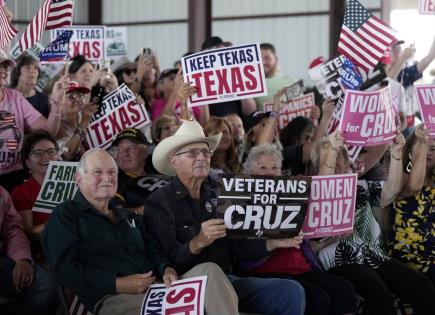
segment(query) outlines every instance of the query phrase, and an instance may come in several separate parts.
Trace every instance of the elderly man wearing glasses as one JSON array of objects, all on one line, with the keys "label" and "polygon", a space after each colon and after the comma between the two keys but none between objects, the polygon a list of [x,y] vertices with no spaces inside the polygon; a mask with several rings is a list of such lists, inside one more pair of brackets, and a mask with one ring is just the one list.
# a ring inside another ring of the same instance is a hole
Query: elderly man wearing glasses
[{"label": "elderly man wearing glasses", "polygon": [[[301,238],[281,240],[231,240],[226,237],[226,228],[222,219],[216,219],[216,192],[209,177],[210,161],[211,156],[221,140],[222,133],[206,137],[199,123],[195,121],[184,121],[176,133],[160,142],[154,150],[152,159],[155,168],[163,174],[177,177],[171,183],[152,194],[145,203],[145,223],[149,231],[159,242],[164,255],[183,272],[201,263],[212,262],[220,266],[234,287],[239,299],[239,311],[258,313],[265,315],[303,314],[305,307],[305,295],[302,286],[293,280],[283,279],[240,278],[234,274],[233,265],[234,261],[245,262],[268,257],[271,251],[281,246],[297,246],[301,242]],[[224,303],[216,297],[214,303],[218,305]]]}]

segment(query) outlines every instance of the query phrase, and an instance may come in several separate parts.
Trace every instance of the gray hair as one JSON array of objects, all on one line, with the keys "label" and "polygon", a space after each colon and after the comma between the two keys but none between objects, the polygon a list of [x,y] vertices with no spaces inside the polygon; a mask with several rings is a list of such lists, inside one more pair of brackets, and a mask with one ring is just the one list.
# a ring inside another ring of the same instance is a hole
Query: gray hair
[{"label": "gray hair", "polygon": [[249,172],[252,168],[254,163],[256,163],[259,157],[263,155],[274,156],[279,162],[281,166],[283,159],[283,157],[281,151],[277,145],[276,144],[266,143],[268,144],[264,144],[257,146],[252,147],[243,166],[244,170],[245,173]]},{"label": "gray hair", "polygon": [[83,176],[86,172],[86,163],[88,158],[94,154],[95,154],[98,152],[102,152],[107,153],[108,157],[109,156],[113,163],[116,167],[118,169],[115,161],[111,155],[104,149],[98,148],[94,148],[90,149],[83,154],[80,160],[77,168],[77,172]]}]

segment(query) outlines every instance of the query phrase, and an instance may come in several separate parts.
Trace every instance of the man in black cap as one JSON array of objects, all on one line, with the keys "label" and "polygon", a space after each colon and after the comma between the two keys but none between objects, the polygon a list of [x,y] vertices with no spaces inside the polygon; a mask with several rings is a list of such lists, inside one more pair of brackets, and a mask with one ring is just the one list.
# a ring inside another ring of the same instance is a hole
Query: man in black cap
[{"label": "man in black cap", "polygon": [[156,173],[151,162],[146,164],[148,152],[148,142],[145,136],[139,129],[133,128],[126,128],[120,132],[112,144],[115,149],[115,159],[119,168],[118,179],[118,188],[116,196],[111,202],[112,206],[122,207],[139,213],[143,213],[143,203],[147,196],[135,192],[137,188],[138,179],[150,174]]}]

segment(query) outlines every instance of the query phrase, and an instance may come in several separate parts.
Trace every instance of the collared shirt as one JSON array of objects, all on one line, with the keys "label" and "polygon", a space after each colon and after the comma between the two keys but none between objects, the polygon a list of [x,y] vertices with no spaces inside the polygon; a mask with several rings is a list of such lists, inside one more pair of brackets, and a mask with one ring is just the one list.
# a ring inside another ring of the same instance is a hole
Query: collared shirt
[{"label": "collared shirt", "polygon": [[21,217],[14,208],[10,195],[4,188],[0,186],[0,242],[2,245],[1,252],[5,252],[7,256],[16,262],[21,259],[26,259],[31,260],[31,256],[29,244],[29,241],[23,229]]},{"label": "collared shirt", "polygon": [[216,211],[217,200],[216,195],[216,183],[209,178],[201,185],[200,200],[192,199],[188,191],[177,177],[173,182],[153,193],[145,203],[145,223],[150,233],[157,238],[164,254],[184,272],[198,264],[206,262],[213,262],[217,264],[227,273],[233,272],[233,263],[260,259],[269,255],[264,240],[231,240],[227,237],[216,240],[196,255],[190,252],[189,243],[201,231],[201,223],[211,219],[217,218]]},{"label": "collared shirt", "polygon": [[122,209],[112,209],[116,215],[115,223],[97,210],[78,192],[73,200],[67,201],[57,206],[53,212],[43,232],[42,239],[45,254],[61,285],[69,287],[75,290],[79,298],[88,309],[93,310],[96,302],[108,294],[116,294],[116,278],[153,271],[159,276],[167,265],[167,260],[159,254],[156,241],[145,234],[141,219],[133,213]]}]

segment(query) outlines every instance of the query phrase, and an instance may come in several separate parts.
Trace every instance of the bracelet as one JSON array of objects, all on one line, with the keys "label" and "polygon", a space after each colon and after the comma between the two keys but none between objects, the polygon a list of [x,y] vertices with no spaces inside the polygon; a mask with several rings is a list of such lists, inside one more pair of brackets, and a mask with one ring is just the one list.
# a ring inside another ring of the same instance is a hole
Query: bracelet
[{"label": "bracelet", "polygon": [[391,157],[395,160],[399,161],[403,159],[401,158],[403,157],[397,158],[392,154],[391,153]]}]

